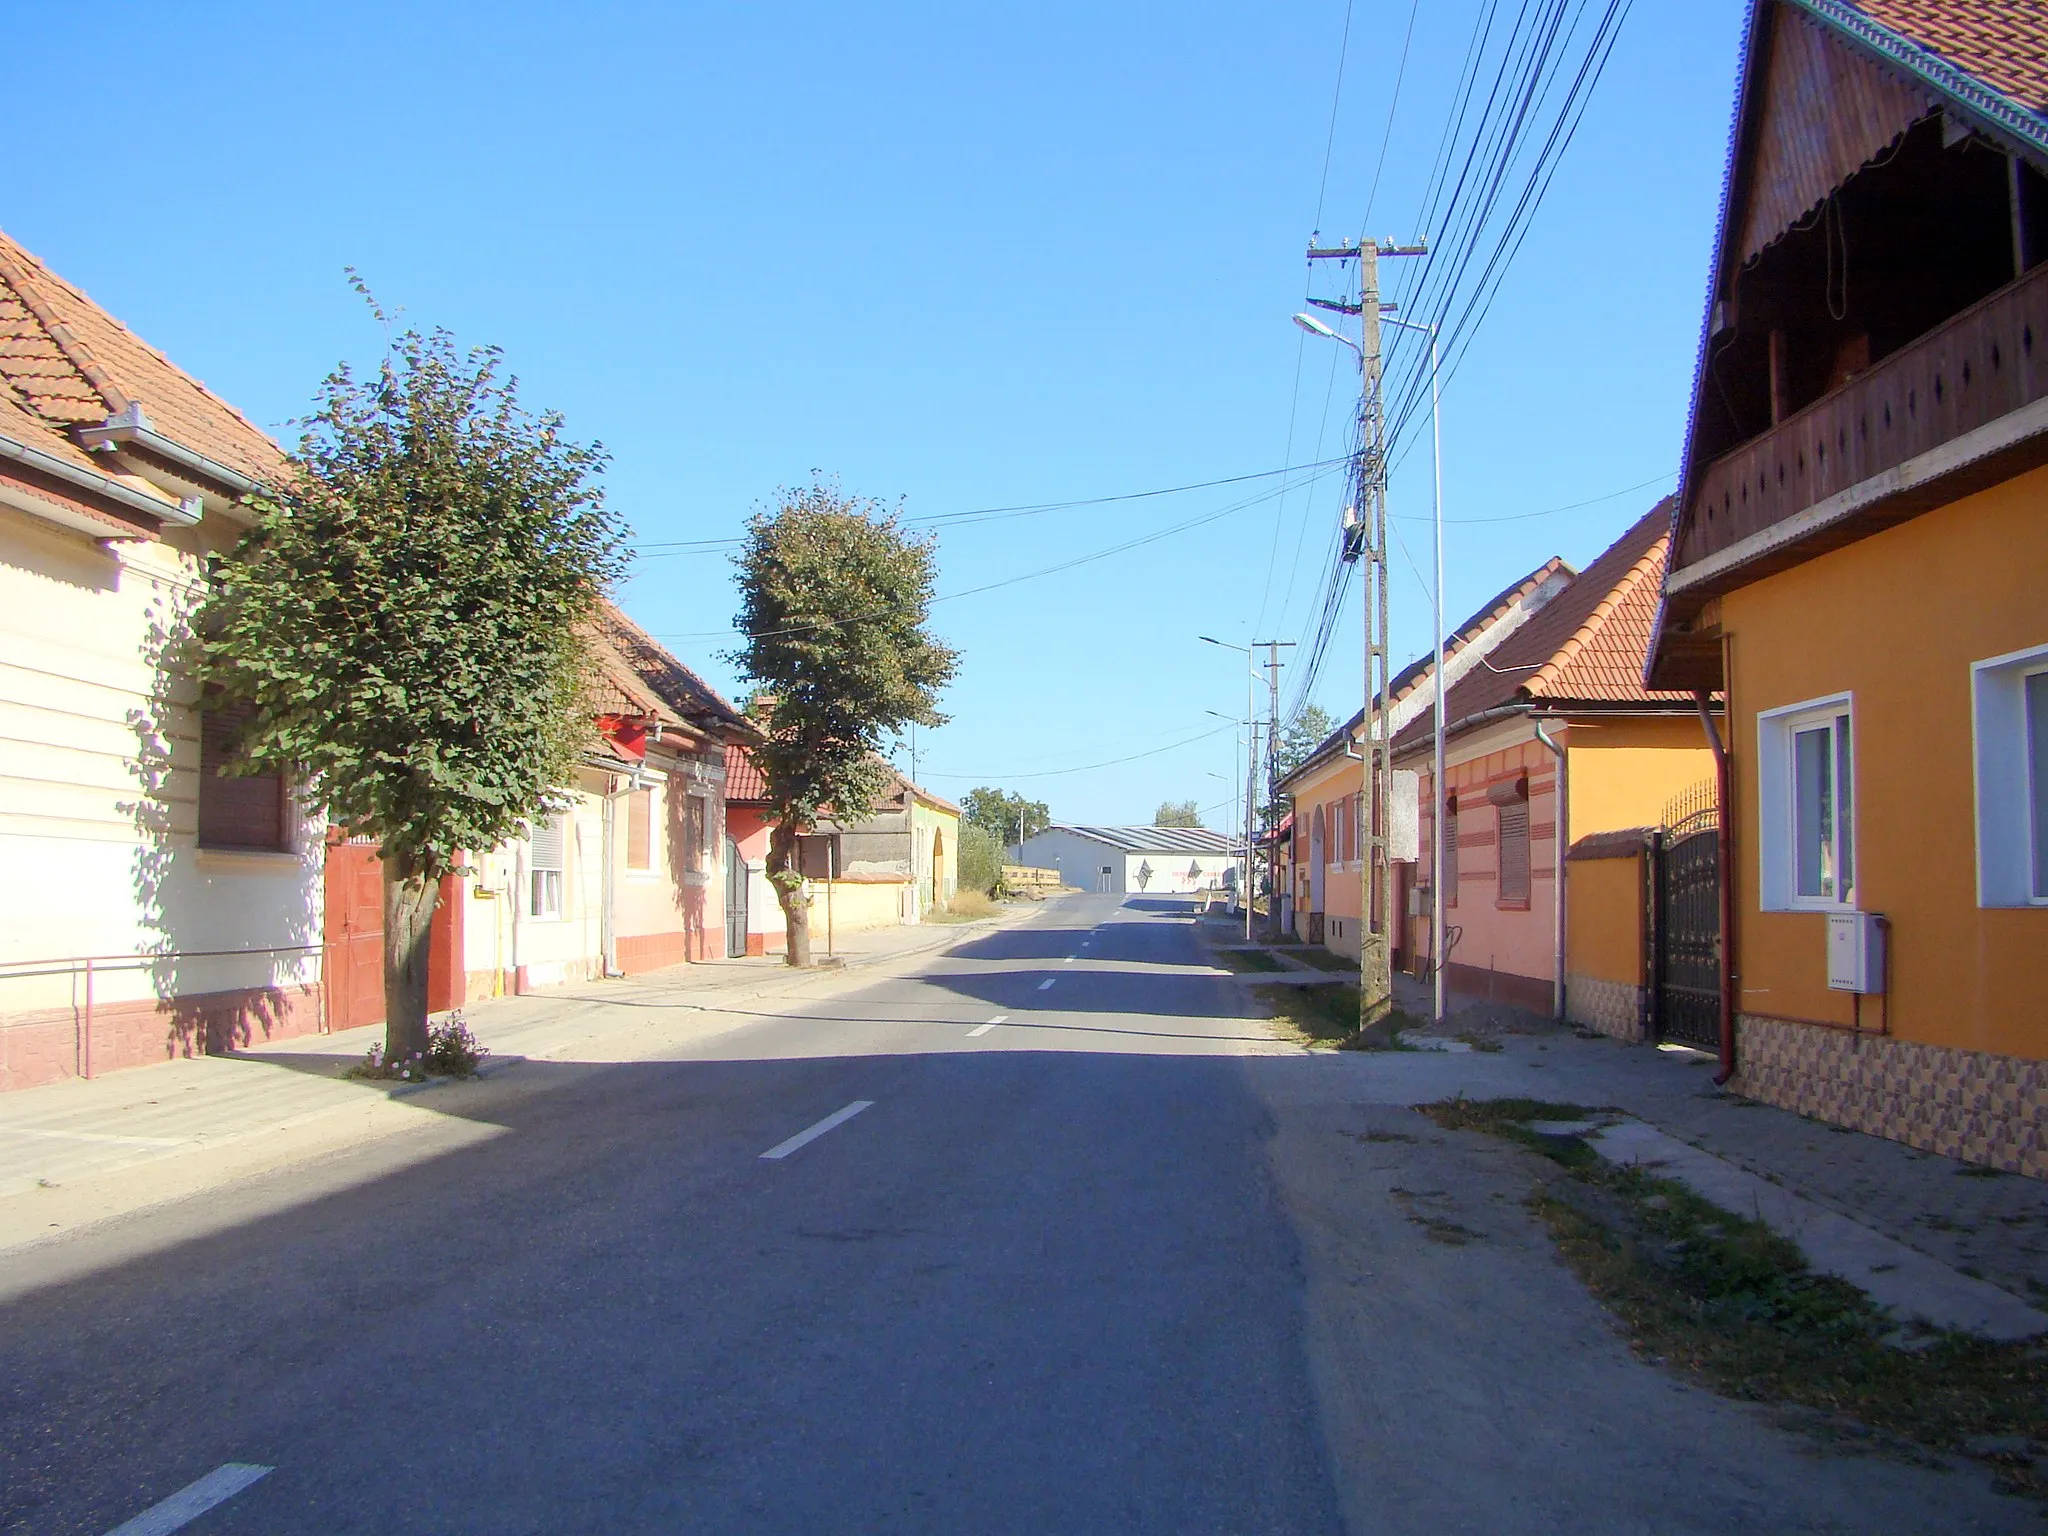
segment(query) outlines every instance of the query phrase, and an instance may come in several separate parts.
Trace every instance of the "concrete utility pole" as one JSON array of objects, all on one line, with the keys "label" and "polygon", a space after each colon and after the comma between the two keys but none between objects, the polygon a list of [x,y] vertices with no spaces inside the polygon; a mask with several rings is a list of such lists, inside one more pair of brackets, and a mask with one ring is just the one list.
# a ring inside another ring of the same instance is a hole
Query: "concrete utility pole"
[{"label": "concrete utility pole", "polygon": [[[1267,797],[1271,802],[1277,779],[1277,751],[1280,660],[1277,653],[1280,648],[1292,648],[1296,642],[1278,641],[1253,642],[1252,649],[1264,648],[1269,652],[1266,664],[1269,692],[1269,711],[1266,746],[1266,775]],[[1280,895],[1278,888],[1278,839],[1268,845],[1268,900],[1267,929],[1269,937],[1278,938],[1283,936],[1279,923]],[[1277,830],[1278,818],[1272,830]]]},{"label": "concrete utility pole", "polygon": [[1366,814],[1358,833],[1362,848],[1360,936],[1361,1029],[1383,1021],[1392,1011],[1391,934],[1394,915],[1391,862],[1387,857],[1390,828],[1390,770],[1388,629],[1389,612],[1385,442],[1378,258],[1428,254],[1426,244],[1405,247],[1363,240],[1329,247],[1310,245],[1307,260],[1356,260],[1359,280],[1356,308],[1350,302],[1313,301],[1321,307],[1358,315],[1361,331],[1356,347],[1361,367],[1359,442],[1356,467],[1355,542],[1347,537],[1346,560],[1363,559],[1362,581],[1367,749],[1364,759]]}]

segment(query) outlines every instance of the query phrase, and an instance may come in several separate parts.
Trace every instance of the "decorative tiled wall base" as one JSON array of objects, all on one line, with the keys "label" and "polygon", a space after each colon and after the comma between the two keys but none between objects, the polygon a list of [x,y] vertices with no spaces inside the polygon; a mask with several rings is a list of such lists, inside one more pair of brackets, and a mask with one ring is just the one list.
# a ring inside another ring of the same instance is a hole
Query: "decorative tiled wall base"
[{"label": "decorative tiled wall base", "polygon": [[1729,1086],[1747,1097],[1938,1153],[2039,1178],[2048,1178],[2048,1061],[1956,1049],[1748,1016],[1738,1017],[1737,1074]]},{"label": "decorative tiled wall base", "polygon": [[1637,1043],[1643,1039],[1643,1015],[1644,989],[1636,985],[1572,973],[1567,975],[1567,1017],[1573,1022],[1629,1043]]}]

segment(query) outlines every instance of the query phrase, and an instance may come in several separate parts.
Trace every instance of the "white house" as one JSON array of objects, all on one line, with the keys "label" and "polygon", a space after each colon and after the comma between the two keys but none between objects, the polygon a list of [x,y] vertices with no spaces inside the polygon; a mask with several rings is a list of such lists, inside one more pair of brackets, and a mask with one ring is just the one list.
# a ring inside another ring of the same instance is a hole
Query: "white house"
[{"label": "white house", "polygon": [[0,865],[10,876],[0,887],[0,1090],[319,1028],[323,827],[307,823],[289,784],[278,777],[225,778],[217,771],[228,722],[197,711],[195,685],[178,667],[176,645],[204,588],[207,561],[233,547],[248,521],[242,502],[283,460],[267,436],[6,236],[0,234]]},{"label": "white house", "polygon": [[1054,824],[1022,844],[1022,861],[1025,865],[1058,869],[1065,884],[1092,891],[1162,894],[1188,894],[1235,884],[1242,874],[1243,841],[1205,828],[1146,826],[1090,826]]}]

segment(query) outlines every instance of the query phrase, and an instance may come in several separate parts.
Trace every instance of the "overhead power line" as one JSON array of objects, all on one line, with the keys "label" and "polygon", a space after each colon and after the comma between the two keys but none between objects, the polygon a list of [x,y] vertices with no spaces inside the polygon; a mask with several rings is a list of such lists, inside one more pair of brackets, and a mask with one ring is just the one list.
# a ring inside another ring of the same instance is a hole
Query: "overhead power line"
[{"label": "overhead power line", "polygon": [[945,772],[927,772],[924,777],[955,779],[981,779],[994,782],[1006,782],[1023,779],[1033,779],[1091,771],[1122,764],[1161,754],[1194,744],[1237,727],[1234,721],[1213,728],[1193,737],[1130,755],[1076,767],[1023,773],[983,774],[968,774]]},{"label": "overhead power line", "polygon": [[[980,509],[907,518],[904,526],[923,527],[957,526],[979,521],[1035,515],[1065,510],[1155,498],[1332,468],[1345,462],[1341,458],[1148,490],[1072,500]],[[740,547],[745,541],[739,537],[723,539],[639,542],[628,547],[645,558],[674,553],[700,553]]]}]

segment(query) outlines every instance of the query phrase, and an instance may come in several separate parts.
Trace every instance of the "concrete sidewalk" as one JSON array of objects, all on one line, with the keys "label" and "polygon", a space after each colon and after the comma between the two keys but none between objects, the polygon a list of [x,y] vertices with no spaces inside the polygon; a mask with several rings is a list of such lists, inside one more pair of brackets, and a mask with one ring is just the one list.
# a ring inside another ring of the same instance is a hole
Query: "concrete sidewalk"
[{"label": "concrete sidewalk", "polygon": [[[273,1042],[229,1055],[188,1059],[0,1095],[0,1203],[39,1191],[105,1181],[107,1176],[212,1149],[275,1138],[319,1123],[328,1142],[359,1120],[366,1135],[378,1107],[414,1099],[426,1105],[445,1085],[350,1080],[343,1075],[384,1037],[381,1025]],[[819,989],[1031,919],[1048,908],[1037,905],[1008,908],[997,918],[971,923],[889,928],[839,937],[836,968],[793,971],[778,957],[721,960],[471,1003],[462,1012],[489,1053],[482,1075],[495,1075],[528,1060],[568,1060],[586,1051],[601,1058],[607,1043],[656,1023],[673,1028],[690,1014],[751,999]],[[705,1011],[703,1028],[712,1034],[740,1026],[740,1022]]]}]

